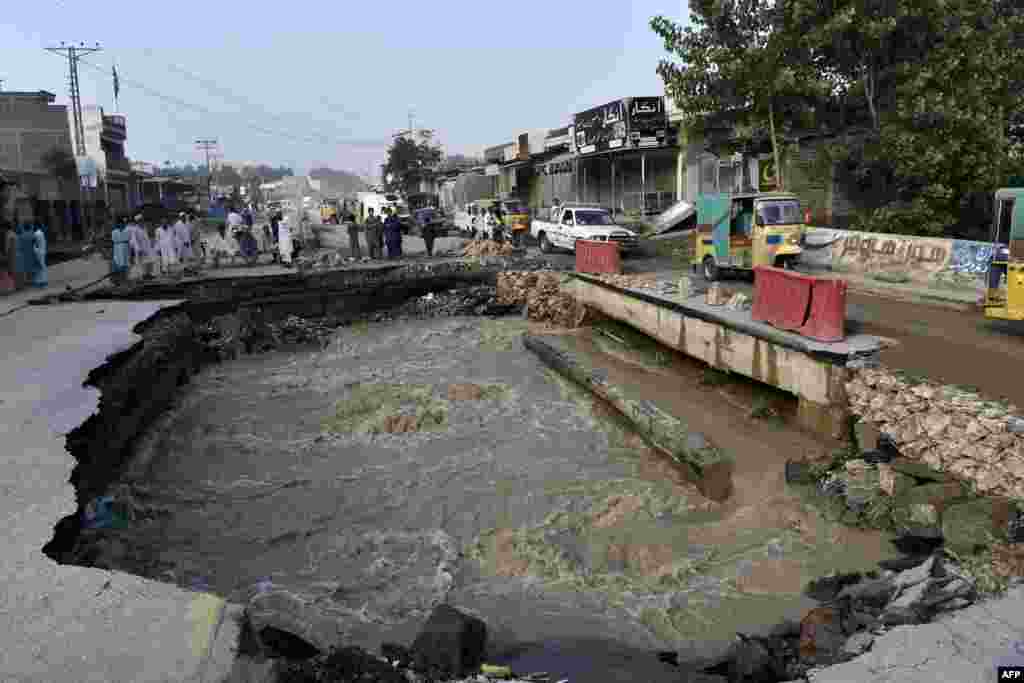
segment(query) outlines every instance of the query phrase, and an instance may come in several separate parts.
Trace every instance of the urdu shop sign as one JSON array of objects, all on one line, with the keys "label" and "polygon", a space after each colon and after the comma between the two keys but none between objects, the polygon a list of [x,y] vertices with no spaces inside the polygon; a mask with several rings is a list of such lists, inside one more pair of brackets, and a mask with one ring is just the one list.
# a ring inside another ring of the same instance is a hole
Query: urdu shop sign
[{"label": "urdu shop sign", "polygon": [[556,175],[570,173],[574,171],[572,160],[564,160],[541,165],[537,168],[540,175]]}]

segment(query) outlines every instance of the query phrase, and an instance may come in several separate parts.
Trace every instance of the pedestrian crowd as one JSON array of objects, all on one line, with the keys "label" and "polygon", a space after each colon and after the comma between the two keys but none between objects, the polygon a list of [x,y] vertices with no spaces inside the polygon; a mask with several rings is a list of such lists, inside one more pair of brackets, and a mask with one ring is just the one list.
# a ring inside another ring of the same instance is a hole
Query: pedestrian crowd
[{"label": "pedestrian crowd", "polygon": [[[392,207],[384,207],[382,211],[383,217],[377,215],[374,208],[368,207],[366,211],[366,217],[362,227],[364,232],[369,259],[376,260],[386,258],[395,260],[403,256],[402,244],[403,234],[401,219]],[[360,227],[354,214],[349,208],[344,207],[342,222],[347,231],[351,253],[354,258],[363,259],[359,237]],[[432,252],[432,240],[427,252]]]},{"label": "pedestrian crowd", "polygon": [[6,270],[0,270],[0,290],[11,291],[28,287],[42,288],[48,286],[47,249],[47,226],[42,223],[22,223],[6,229],[0,248],[6,258]]}]

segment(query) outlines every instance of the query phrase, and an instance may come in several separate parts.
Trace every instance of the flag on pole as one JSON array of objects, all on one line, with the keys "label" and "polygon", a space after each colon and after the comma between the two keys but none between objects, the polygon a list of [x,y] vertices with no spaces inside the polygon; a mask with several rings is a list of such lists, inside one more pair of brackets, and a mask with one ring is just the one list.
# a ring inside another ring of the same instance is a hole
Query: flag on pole
[{"label": "flag on pole", "polygon": [[112,66],[113,86],[114,96],[116,100],[119,96],[119,80],[118,75],[116,70],[116,66]]}]

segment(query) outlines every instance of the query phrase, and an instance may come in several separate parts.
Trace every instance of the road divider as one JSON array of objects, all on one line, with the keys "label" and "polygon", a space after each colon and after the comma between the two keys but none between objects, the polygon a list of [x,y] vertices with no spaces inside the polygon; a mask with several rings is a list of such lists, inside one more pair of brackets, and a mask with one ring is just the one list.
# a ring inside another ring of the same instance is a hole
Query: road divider
[{"label": "road divider", "polygon": [[752,319],[823,342],[839,342],[845,340],[845,322],[847,283],[842,280],[812,276],[774,267],[756,266],[755,271],[755,286]]},{"label": "road divider", "polygon": [[575,266],[576,272],[602,274],[622,274],[622,268],[621,257],[618,244],[614,242],[583,240],[577,240],[575,247],[576,262]]}]

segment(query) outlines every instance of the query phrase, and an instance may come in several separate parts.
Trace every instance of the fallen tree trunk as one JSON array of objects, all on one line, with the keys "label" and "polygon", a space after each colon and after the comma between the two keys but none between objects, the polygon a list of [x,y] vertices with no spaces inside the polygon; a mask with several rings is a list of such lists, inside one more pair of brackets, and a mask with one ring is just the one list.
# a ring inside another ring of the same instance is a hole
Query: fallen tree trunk
[{"label": "fallen tree trunk", "polygon": [[523,334],[523,345],[555,370],[586,388],[609,403],[625,416],[645,441],[655,448],[669,454],[674,460],[685,467],[688,477],[707,498],[718,501],[727,499],[732,494],[732,481],[733,463],[729,457],[698,434],[691,431],[683,420],[664,411],[629,387],[608,383],[605,371],[592,366],[585,354],[574,353],[562,347],[557,337]]}]

